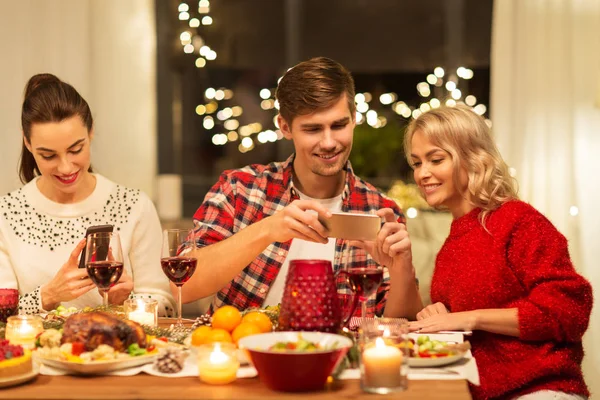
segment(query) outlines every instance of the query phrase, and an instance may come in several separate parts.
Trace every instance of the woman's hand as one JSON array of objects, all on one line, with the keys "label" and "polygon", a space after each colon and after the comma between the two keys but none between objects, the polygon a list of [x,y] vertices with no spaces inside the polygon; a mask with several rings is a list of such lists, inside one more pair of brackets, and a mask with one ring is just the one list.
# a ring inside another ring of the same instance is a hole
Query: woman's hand
[{"label": "woman's hand", "polygon": [[[132,278],[124,270],[118,282],[108,291],[108,300],[109,304],[122,305],[126,299],[128,299],[130,295],[133,290],[134,286]],[[102,293],[99,294],[102,295]]]},{"label": "woman's hand", "polygon": [[350,241],[349,245],[361,248],[367,251],[376,262],[389,268],[392,276],[396,270],[405,266],[412,269],[411,241],[404,224],[397,222],[397,218],[392,209],[385,208],[377,211],[377,215],[385,219],[385,221],[379,232],[375,241]]},{"label": "woman's hand", "polygon": [[41,287],[42,307],[46,310],[51,310],[56,308],[60,303],[69,301],[77,298],[94,288],[95,284],[89,279],[86,269],[80,269],[78,260],[81,253],[86,244],[86,240],[82,239],[77,245],[70,255],[67,261],[47,284]]},{"label": "woman's hand", "polygon": [[476,324],[476,315],[474,311],[465,311],[467,312],[445,313],[434,314],[423,319],[415,321],[409,322],[409,330],[412,332],[417,331],[420,333],[432,333],[442,331],[472,331]]},{"label": "woman's hand", "polygon": [[422,320],[433,316],[439,314],[448,314],[449,311],[442,302],[437,302],[437,303],[429,305],[419,312],[416,316],[416,320]]}]

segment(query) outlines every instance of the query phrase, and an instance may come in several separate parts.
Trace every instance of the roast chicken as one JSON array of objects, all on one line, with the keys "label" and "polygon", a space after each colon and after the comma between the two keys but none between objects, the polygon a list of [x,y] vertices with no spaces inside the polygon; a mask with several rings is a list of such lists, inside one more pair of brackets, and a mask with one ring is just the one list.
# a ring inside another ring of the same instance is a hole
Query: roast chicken
[{"label": "roast chicken", "polygon": [[67,343],[80,342],[84,344],[86,351],[92,351],[102,344],[110,345],[117,351],[123,352],[132,344],[136,343],[142,348],[146,348],[146,335],[141,325],[135,322],[127,320],[122,320],[112,315],[101,312],[91,312],[75,314],[67,318],[64,325],[61,344]]}]

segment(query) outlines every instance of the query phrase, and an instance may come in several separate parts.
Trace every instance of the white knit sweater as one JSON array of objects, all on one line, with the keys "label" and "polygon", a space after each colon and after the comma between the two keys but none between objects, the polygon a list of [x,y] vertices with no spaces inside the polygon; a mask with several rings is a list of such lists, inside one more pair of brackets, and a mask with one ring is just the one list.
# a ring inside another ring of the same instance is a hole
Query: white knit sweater
[{"label": "white knit sweater", "polygon": [[[20,313],[36,313],[42,311],[41,286],[50,281],[66,261],[78,242],[85,236],[86,229],[91,225],[112,224],[119,233],[123,250],[125,271],[132,276],[134,283],[133,297],[153,298],[159,301],[159,314],[170,316],[173,312],[173,299],[170,293],[168,280],[160,267],[161,237],[161,226],[153,203],[143,192],[118,185],[96,173],[96,186],[92,194],[82,201],[74,204],[62,204],[51,201],[39,191],[35,179],[20,189],[0,198],[0,288],[18,288],[20,295]],[[97,290],[93,290],[63,305],[81,308],[88,306],[94,307],[102,304],[102,299]]]}]

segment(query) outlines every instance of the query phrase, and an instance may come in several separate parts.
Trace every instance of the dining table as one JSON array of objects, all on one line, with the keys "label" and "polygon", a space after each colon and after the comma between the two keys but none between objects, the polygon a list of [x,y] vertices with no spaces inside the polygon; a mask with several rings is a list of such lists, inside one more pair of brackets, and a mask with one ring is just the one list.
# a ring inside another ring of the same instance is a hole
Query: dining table
[{"label": "dining table", "polygon": [[175,399],[290,399],[311,398],[311,400],[350,399],[356,400],[365,399],[373,400],[378,397],[382,399],[401,399],[405,400],[430,399],[462,400],[471,398],[466,380],[409,380],[406,391],[383,395],[375,395],[366,393],[361,390],[359,380],[344,380],[331,382],[323,391],[303,393],[288,393],[273,391],[262,384],[258,378],[240,379],[228,385],[208,385],[193,377],[169,378],[140,374],[132,376],[73,376],[69,375],[53,376],[39,375],[29,382],[18,386],[0,389],[0,398],[5,399],[144,399],[150,400]]},{"label": "dining table", "polygon": [[[235,382],[224,385],[211,385],[201,382],[198,377],[163,377],[140,373],[132,376],[104,375],[48,375],[38,374],[31,380],[19,385],[0,388],[0,399],[44,399],[119,400],[138,399],[142,400],[201,399],[292,399],[331,400],[349,399],[356,400],[392,399],[413,400],[429,399],[462,400],[471,399],[468,383],[466,379],[445,379],[409,380],[405,391],[382,395],[375,395],[364,392],[360,387],[360,379],[342,379],[329,381],[324,390],[309,392],[280,392],[269,389],[257,377],[249,378],[238,378]],[[172,327],[176,320],[172,318],[159,318],[158,325],[162,327]],[[192,326],[194,320],[184,319],[183,324],[187,327]]]}]

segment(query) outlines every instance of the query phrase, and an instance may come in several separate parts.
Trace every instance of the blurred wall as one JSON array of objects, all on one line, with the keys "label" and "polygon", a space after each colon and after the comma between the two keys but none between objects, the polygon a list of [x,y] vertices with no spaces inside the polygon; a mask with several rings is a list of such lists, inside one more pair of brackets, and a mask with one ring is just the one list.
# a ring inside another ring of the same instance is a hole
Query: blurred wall
[{"label": "blurred wall", "polygon": [[127,186],[142,189],[153,198],[156,169],[156,151],[155,36],[153,0],[22,0],[18,1],[2,0],[0,4],[0,88],[1,92],[0,105],[0,193],[3,194],[20,186],[17,174],[17,166],[21,145],[20,111],[24,87],[30,76],[42,72],[50,72],[74,86],[88,101],[95,119],[95,136],[92,148],[92,162],[96,170],[110,179]]}]

